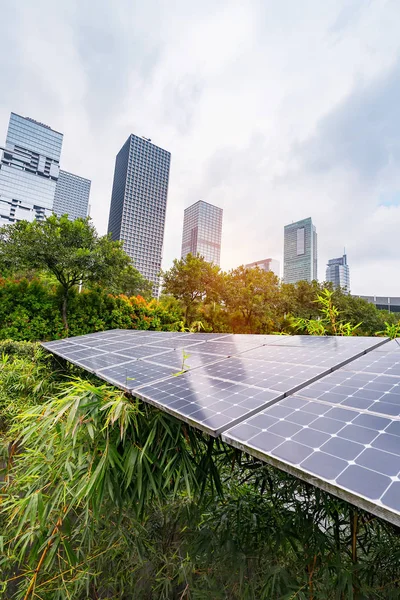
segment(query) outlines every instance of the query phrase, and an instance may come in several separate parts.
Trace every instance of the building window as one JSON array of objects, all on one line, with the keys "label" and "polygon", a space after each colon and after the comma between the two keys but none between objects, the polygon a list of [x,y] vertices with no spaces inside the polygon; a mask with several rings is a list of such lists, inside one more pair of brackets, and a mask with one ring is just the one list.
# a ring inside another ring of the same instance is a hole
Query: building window
[{"label": "building window", "polygon": [[297,255],[303,255],[305,252],[305,227],[297,229]]}]

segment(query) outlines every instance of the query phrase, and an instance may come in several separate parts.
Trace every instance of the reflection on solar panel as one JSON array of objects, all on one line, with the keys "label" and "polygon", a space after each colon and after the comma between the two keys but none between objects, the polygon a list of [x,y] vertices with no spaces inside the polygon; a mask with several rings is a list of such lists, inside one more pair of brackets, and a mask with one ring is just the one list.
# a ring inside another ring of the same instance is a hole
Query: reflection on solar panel
[{"label": "reflection on solar panel", "polygon": [[400,526],[400,372],[399,368],[400,354],[396,343],[387,345],[393,352],[383,353],[383,346],[350,363],[338,370],[303,388],[291,396],[245,420],[222,434],[225,441],[366,509]]},{"label": "reflection on solar panel", "polygon": [[97,374],[101,378],[212,435],[221,435],[225,441],[391,521],[400,526],[400,346],[397,341],[373,338],[332,338],[324,337],[212,334],[113,330],[42,344],[53,353]]},{"label": "reflection on solar panel", "polygon": [[139,389],[135,394],[140,398],[174,415],[188,423],[215,436],[225,429],[238,421],[283,397],[281,393],[267,389],[262,389],[241,384],[217,379],[202,374],[202,368],[188,373],[167,379]]}]

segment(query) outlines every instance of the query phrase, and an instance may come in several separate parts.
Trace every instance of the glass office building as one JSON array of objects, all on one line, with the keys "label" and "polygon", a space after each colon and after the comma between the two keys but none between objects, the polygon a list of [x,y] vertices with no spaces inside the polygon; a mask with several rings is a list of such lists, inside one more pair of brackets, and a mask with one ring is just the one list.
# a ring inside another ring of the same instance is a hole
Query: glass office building
[{"label": "glass office building", "polygon": [[303,280],[308,281],[317,280],[317,234],[311,218],[309,218],[284,226],[284,274],[283,278],[285,283],[295,283]]},{"label": "glass office building", "polygon": [[206,261],[219,266],[220,261],[222,225],[223,210],[211,204],[200,200],[184,210],[184,216],[181,257],[184,258],[190,253],[195,256],[198,255],[202,256]]},{"label": "glass office building", "polygon": [[385,310],[392,313],[400,313],[400,297],[393,297],[367,296],[362,295],[358,296],[354,296],[362,299],[373,304],[377,309],[381,310]]},{"label": "glass office building", "polygon": [[116,158],[108,227],[108,231],[114,240],[122,240],[124,249],[133,261],[135,266],[144,277],[153,283],[153,294],[158,297],[164,235],[170,164],[171,156],[169,152],[151,143],[151,140],[131,134],[119,152]]},{"label": "glass office building", "polygon": [[88,209],[91,181],[60,169],[59,177],[56,185],[53,210],[58,216],[67,214],[71,220],[78,218],[85,218],[88,214]]},{"label": "glass office building", "polygon": [[2,153],[0,164],[0,224],[12,223],[22,219],[31,221],[35,219],[42,219],[52,213],[56,186],[59,175],[59,164],[62,145],[63,135],[47,126],[32,119],[11,113],[6,143]]},{"label": "glass office building", "polygon": [[250,263],[245,265],[245,268],[258,268],[264,271],[269,272],[273,272],[278,278],[280,275],[280,265],[278,260],[269,258],[263,260]]},{"label": "glass office building", "polygon": [[326,281],[332,283],[335,288],[341,288],[349,294],[350,288],[350,278],[349,267],[347,263],[347,255],[345,254],[341,257],[328,260],[326,271]]}]

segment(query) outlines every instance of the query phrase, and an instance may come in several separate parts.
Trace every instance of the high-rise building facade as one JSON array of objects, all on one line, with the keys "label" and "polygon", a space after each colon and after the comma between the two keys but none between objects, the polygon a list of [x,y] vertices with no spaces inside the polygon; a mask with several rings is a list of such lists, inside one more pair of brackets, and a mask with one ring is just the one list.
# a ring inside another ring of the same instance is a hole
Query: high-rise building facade
[{"label": "high-rise building facade", "polygon": [[63,135],[44,124],[27,117],[23,117],[15,113],[11,113],[5,146],[0,157],[0,225],[7,224],[22,220],[32,221],[36,219],[41,220],[55,212],[59,214],[67,214],[72,219],[81,216],[86,216],[90,189],[90,181],[60,170],[60,161],[63,139]]},{"label": "high-rise building facade", "polygon": [[190,253],[195,256],[200,254],[206,261],[220,266],[221,241],[223,210],[220,208],[206,202],[200,200],[184,210],[184,216],[181,257],[184,258]]},{"label": "high-rise building facade", "polygon": [[151,143],[151,140],[131,134],[117,155],[116,159],[109,217],[108,230],[114,240],[122,240],[124,249],[133,261],[135,266],[144,277],[153,283],[153,295],[158,296],[164,235],[170,164],[171,156],[169,152]]},{"label": "high-rise building facade", "polygon": [[284,227],[284,274],[283,278],[285,283],[295,283],[302,280],[308,281],[317,280],[317,233],[310,217]]},{"label": "high-rise building facade", "polygon": [[30,221],[44,218],[52,213],[56,186],[59,175],[59,164],[63,138],[62,134],[53,130],[48,126],[26,117],[11,113],[7,136],[0,163],[0,224],[10,223],[24,219]]},{"label": "high-rise building facade", "polygon": [[374,296],[366,296],[362,295],[360,296],[354,296],[362,299],[373,304],[377,309],[381,310],[385,310],[392,313],[400,313],[400,297],[390,297],[384,296],[386,297]]},{"label": "high-rise building facade", "polygon": [[279,260],[268,258],[263,260],[250,263],[245,265],[246,268],[255,268],[257,267],[267,272],[273,272],[278,278],[280,275],[280,269]]},{"label": "high-rise building facade", "polygon": [[71,220],[78,218],[85,218],[88,214],[88,206],[90,193],[91,181],[63,170],[60,170],[59,177],[56,185],[53,210],[58,216],[67,214]]},{"label": "high-rise building facade", "polygon": [[349,267],[347,261],[347,255],[345,254],[341,257],[328,260],[326,271],[326,281],[332,283],[335,288],[342,288],[349,294],[350,288],[350,278]]}]

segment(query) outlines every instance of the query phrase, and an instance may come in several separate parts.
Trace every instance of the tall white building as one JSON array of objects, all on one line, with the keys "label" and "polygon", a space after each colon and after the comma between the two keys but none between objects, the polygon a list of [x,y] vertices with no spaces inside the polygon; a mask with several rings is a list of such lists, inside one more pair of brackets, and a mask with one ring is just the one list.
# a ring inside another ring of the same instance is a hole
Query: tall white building
[{"label": "tall white building", "polygon": [[311,218],[307,218],[285,226],[284,229],[284,274],[283,278],[285,283],[294,283],[304,280],[310,282],[317,279],[317,234]]},{"label": "tall white building", "polygon": [[257,267],[267,272],[273,272],[278,278],[280,275],[280,265],[278,260],[269,258],[263,260],[250,263],[245,265],[246,268],[255,268]]},{"label": "tall white building", "polygon": [[167,151],[151,143],[151,140],[131,134],[117,155],[116,159],[109,217],[108,230],[114,240],[121,240],[125,251],[132,259],[136,268],[145,278],[153,283],[153,295],[158,297],[165,224],[171,154]]},{"label": "tall white building", "polygon": [[326,281],[332,283],[334,287],[339,288],[343,288],[348,294],[350,290],[350,276],[349,267],[347,261],[347,255],[345,254],[341,257],[328,260],[326,271]]},{"label": "tall white building", "polygon": [[220,266],[221,241],[223,210],[220,208],[201,200],[185,209],[184,216],[181,257],[184,258],[190,253],[195,256],[200,254],[206,261]]}]

